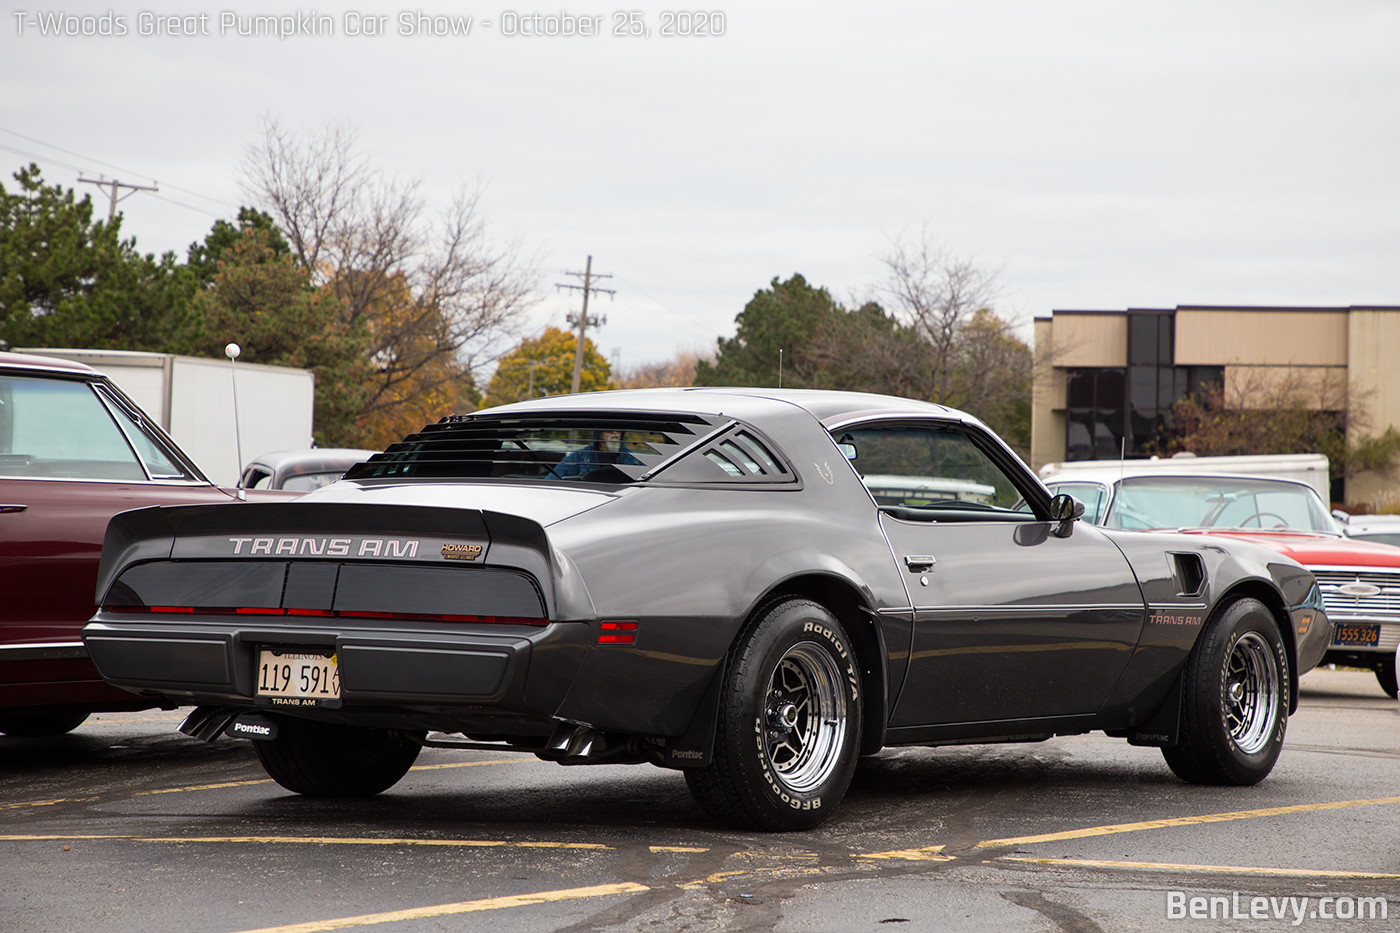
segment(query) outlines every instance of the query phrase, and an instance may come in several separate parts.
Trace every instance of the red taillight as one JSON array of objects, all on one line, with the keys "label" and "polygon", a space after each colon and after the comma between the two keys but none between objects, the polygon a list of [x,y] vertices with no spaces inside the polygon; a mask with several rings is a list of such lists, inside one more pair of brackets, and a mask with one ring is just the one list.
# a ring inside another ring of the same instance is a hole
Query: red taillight
[{"label": "red taillight", "polygon": [[635,632],[639,624],[635,621],[613,622],[604,621],[600,625],[601,632],[598,638],[598,644],[635,644]]},{"label": "red taillight", "polygon": [[549,620],[544,618],[384,612],[380,611],[342,611],[311,609],[290,609],[255,607],[236,607],[104,606],[103,611],[122,612],[180,613],[271,615],[360,618],[401,620],[544,626],[549,624]]}]

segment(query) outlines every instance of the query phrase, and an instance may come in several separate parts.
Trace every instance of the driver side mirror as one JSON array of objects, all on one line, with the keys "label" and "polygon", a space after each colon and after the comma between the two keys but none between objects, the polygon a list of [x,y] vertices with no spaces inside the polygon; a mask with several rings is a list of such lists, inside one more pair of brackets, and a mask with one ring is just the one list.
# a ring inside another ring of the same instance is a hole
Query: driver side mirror
[{"label": "driver side mirror", "polygon": [[1053,533],[1059,537],[1069,537],[1072,532],[1073,522],[1081,518],[1085,511],[1085,504],[1067,494],[1057,494],[1050,501],[1050,514],[1051,520],[1060,523]]}]

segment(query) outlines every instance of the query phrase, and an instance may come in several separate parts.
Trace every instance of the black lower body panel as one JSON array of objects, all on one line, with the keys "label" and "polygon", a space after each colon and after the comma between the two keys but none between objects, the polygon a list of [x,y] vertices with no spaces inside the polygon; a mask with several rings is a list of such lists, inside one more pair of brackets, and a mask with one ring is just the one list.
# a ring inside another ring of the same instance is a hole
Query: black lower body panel
[{"label": "black lower body panel", "polygon": [[[355,708],[376,710],[376,719],[395,719],[394,710],[403,710],[403,727],[432,721],[434,729],[511,719],[548,721],[565,695],[586,647],[587,626],[570,623],[508,630],[483,625],[450,629],[431,623],[394,627],[330,628],[307,624],[270,626],[255,619],[184,619],[176,626],[161,620],[132,620],[99,616],[83,632],[88,651],[104,679],[118,686],[187,703],[242,707],[266,706],[307,716]],[[296,701],[257,695],[260,651],[265,648],[286,651],[308,651],[335,657],[339,675],[340,699]],[[544,647],[552,677],[526,686],[533,656]]]}]

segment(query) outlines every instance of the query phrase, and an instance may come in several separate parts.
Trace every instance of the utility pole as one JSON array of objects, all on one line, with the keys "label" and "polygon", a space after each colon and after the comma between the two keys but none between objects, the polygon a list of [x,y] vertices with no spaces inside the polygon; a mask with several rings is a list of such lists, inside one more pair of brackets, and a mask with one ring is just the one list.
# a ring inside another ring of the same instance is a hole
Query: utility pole
[{"label": "utility pole", "polygon": [[593,279],[612,278],[611,274],[601,274],[595,275],[591,273],[591,255],[588,255],[584,272],[567,272],[565,273],[583,279],[583,285],[556,283],[556,288],[571,290],[581,290],[583,294],[582,311],[577,317],[571,314],[567,317],[568,322],[577,326],[576,351],[571,386],[571,391],[574,395],[580,392],[585,333],[587,327],[591,324],[605,323],[605,318],[596,318],[590,322],[588,314],[588,301],[591,292],[600,292],[615,296],[615,290],[595,287],[591,284]]},{"label": "utility pole", "polygon": [[109,213],[108,222],[109,226],[114,220],[116,205],[118,201],[118,188],[124,188],[131,189],[133,193],[138,190],[155,192],[159,190],[158,187],[138,185],[120,182],[116,179],[106,180],[104,176],[97,179],[86,178],[79,175],[78,183],[91,183],[100,187],[110,187],[109,200]]}]

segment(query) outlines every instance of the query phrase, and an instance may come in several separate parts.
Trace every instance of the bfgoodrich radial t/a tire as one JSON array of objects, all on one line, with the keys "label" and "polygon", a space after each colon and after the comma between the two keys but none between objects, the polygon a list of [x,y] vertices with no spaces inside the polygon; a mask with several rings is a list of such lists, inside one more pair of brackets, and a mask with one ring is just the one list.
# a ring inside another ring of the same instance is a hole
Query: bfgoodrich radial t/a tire
[{"label": "bfgoodrich radial t/a tire", "polygon": [[845,795],[859,755],[862,705],[862,693],[853,647],[842,627],[825,608],[807,600],[793,599],[771,606],[741,636],[730,656],[711,765],[686,771],[687,783],[698,802],[717,820],[738,828],[782,831],[810,828],[824,820]]},{"label": "bfgoodrich radial t/a tire", "polygon": [[405,775],[419,754],[420,746],[379,729],[359,728],[287,717],[280,720],[276,739],[252,742],[260,761],[269,775],[284,788],[304,795],[322,797],[362,797],[375,795],[394,785]]},{"label": "bfgoodrich radial t/a tire", "polygon": [[1287,655],[1271,612],[1259,601],[1242,597],[1217,612],[1207,625],[1188,658],[1184,674],[1184,690],[1179,741],[1175,747],[1162,749],[1168,765],[1182,779],[1197,784],[1252,785],[1264,779],[1271,771],[1282,748],[1288,715],[1290,682]]}]

